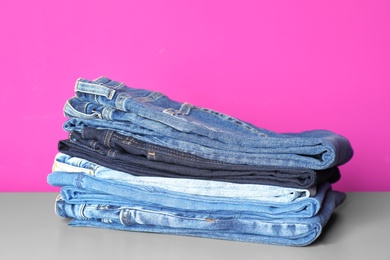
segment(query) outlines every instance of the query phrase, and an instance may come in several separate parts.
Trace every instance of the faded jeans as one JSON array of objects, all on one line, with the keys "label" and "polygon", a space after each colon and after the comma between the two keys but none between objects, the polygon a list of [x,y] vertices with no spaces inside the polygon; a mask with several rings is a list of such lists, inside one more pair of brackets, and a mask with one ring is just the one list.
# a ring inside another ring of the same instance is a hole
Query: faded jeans
[{"label": "faded jeans", "polygon": [[141,140],[192,154],[204,158],[236,164],[263,165],[285,167],[298,167],[314,169],[324,169],[343,164],[351,159],[353,152],[349,142],[345,137],[326,130],[316,130],[297,133],[291,133],[281,134],[260,128],[227,115],[208,109],[174,101],[161,93],[127,87],[122,83],[102,77],[94,81],[80,79],[76,82],[75,91],[77,96],[68,100],[65,105],[64,112],[66,116],[79,119],[79,121],[68,122],[63,128],[74,130],[76,125],[87,124],[92,127],[115,130]]},{"label": "faded jeans", "polygon": [[[255,211],[245,212],[238,210],[215,211],[195,208],[187,210],[179,208],[167,208],[160,205],[148,205],[134,201],[131,197],[118,204],[118,200],[111,204],[104,200],[84,201],[80,203],[67,202],[60,195],[56,202],[56,213],[60,216],[73,219],[69,224],[73,226],[83,226],[132,231],[151,232],[232,240],[239,241],[292,246],[304,246],[310,244],[318,238],[334,210],[345,198],[345,194],[330,190],[327,194],[319,212],[315,216],[308,218],[289,216],[279,218],[259,216]],[[98,197],[103,194],[91,194],[85,197]]]}]

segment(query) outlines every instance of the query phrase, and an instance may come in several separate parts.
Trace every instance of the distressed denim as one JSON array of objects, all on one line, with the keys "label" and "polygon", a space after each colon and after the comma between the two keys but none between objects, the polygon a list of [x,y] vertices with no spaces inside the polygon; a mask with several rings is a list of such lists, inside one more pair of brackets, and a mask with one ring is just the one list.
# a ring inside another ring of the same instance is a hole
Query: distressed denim
[{"label": "distressed denim", "polygon": [[92,203],[88,201],[81,204],[72,204],[59,197],[56,202],[56,212],[59,216],[73,219],[69,224],[73,226],[81,226],[133,231],[149,232],[180,235],[192,236],[248,242],[263,243],[292,246],[302,246],[309,245],[318,238],[334,210],[345,198],[345,194],[335,191],[329,191],[319,212],[315,216],[308,218],[290,217],[286,216],[282,219],[260,217],[255,213],[248,213],[235,210],[231,211],[209,211],[193,209],[192,210],[170,209],[159,206],[148,206],[140,205],[130,199],[122,204],[108,204],[104,201]]},{"label": "distressed denim", "polygon": [[[82,122],[99,119],[95,122],[101,128],[121,130],[127,133],[134,133],[133,137],[143,137],[141,140],[159,145],[164,141],[166,147],[193,154],[204,158],[236,164],[263,165],[286,167],[298,167],[314,169],[324,169],[343,164],[352,158],[353,152],[349,142],[345,137],[326,130],[316,130],[299,133],[291,133],[281,134],[257,127],[227,115],[208,109],[174,101],[161,93],[127,87],[121,83],[102,77],[94,81],[83,79],[77,80],[75,88],[76,97],[68,100],[65,105],[64,112],[66,116],[82,119]],[[113,122],[121,123],[114,126]]]},{"label": "distressed denim", "polygon": [[277,167],[230,164],[201,158],[190,154],[177,151],[167,148],[143,142],[136,139],[119,134],[111,130],[100,130],[87,127],[82,129],[81,133],[72,131],[69,136],[69,140],[63,140],[59,142],[58,148],[60,152],[76,157],[80,157],[85,159],[113,169],[123,171],[138,176],[152,176],[176,178],[190,178],[237,183],[271,185],[294,188],[310,188],[324,182],[334,182],[338,181],[340,177],[340,173],[337,167],[333,167],[328,169],[315,171],[310,169],[300,168],[283,168]]}]

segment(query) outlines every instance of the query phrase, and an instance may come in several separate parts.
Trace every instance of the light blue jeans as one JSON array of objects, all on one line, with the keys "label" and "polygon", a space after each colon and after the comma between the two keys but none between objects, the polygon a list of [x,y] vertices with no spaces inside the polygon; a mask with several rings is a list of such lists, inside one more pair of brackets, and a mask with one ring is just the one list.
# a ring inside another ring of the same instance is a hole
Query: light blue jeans
[{"label": "light blue jeans", "polygon": [[161,93],[146,90],[130,88],[121,83],[102,77],[94,81],[79,79],[76,83],[75,90],[77,97],[69,99],[66,103],[64,109],[65,115],[78,120],[65,123],[65,130],[75,130],[82,124],[92,127],[115,130],[120,133],[136,137],[141,140],[186,152],[205,158],[239,164],[264,165],[286,167],[298,167],[314,169],[325,169],[345,163],[352,158],[353,152],[348,140],[344,137],[326,130],[316,130],[299,133],[279,134],[268,130],[262,129],[227,115],[208,109],[174,101]]},{"label": "light blue jeans", "polygon": [[320,234],[334,210],[345,198],[345,194],[334,191],[328,191],[320,210],[315,216],[308,218],[303,218],[288,216],[280,219],[271,217],[260,217],[254,212],[244,212],[239,210],[221,211],[199,210],[195,207],[191,210],[183,210],[179,208],[166,208],[159,205],[151,205],[139,204],[130,198],[126,202],[118,204],[109,204],[105,200],[92,202],[88,200],[80,204],[72,204],[59,196],[56,202],[56,212],[59,216],[73,219],[69,224],[73,226],[84,226],[131,231],[139,231],[202,237],[281,245],[296,246],[304,246],[312,243]]},{"label": "light blue jeans", "polygon": [[186,210],[200,209],[211,211],[233,211],[253,212],[261,216],[272,216],[278,218],[282,218],[286,216],[306,217],[310,217],[317,214],[323,202],[324,198],[331,189],[330,183],[325,183],[318,187],[318,191],[316,196],[307,198],[298,198],[289,202],[277,202],[263,201],[251,198],[228,196],[229,197],[217,196],[199,195],[186,192],[173,191],[165,188],[146,184],[135,184],[96,177],[84,173],[66,172],[54,172],[48,176],[48,183],[54,186],[62,187],[61,192],[61,196],[67,202],[75,204],[87,201],[92,204],[99,203],[103,201],[107,204],[120,205],[126,203],[130,200],[139,205],[158,205],[166,208]]},{"label": "light blue jeans", "polygon": [[[238,198],[249,199],[260,202],[283,203],[299,200],[315,195],[316,191],[316,186],[309,189],[300,189],[266,185],[252,184],[240,184],[225,182],[200,180],[200,179],[171,178],[136,176],[108,168],[77,157],[72,157],[62,153],[57,153],[53,167],[53,171],[76,172],[74,173],[82,172],[101,179],[116,181],[125,185],[131,185],[145,187],[145,189],[153,189],[154,191],[163,193],[168,192],[176,192],[199,196],[204,196],[230,198]],[[116,185],[112,181],[111,185]]]}]

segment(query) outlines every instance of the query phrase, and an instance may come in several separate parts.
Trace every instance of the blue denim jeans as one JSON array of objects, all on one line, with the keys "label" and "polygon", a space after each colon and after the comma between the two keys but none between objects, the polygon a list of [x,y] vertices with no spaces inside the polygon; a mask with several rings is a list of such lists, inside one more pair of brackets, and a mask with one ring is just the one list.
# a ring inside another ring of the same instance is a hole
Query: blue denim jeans
[{"label": "blue denim jeans", "polygon": [[[204,196],[211,198],[223,198],[227,200],[238,199],[252,200],[253,202],[284,203],[295,201],[299,201],[303,198],[308,198],[316,194],[317,187],[313,187],[308,190],[266,185],[246,184],[240,184],[224,182],[200,180],[196,179],[172,178],[136,176],[104,167],[83,159],[59,153],[56,157],[53,166],[53,171],[72,173],[84,173],[92,176],[99,180],[110,180],[109,185],[122,184],[126,187],[130,187],[137,186],[142,187],[146,190],[152,190],[161,194],[167,193],[176,196],[181,193],[197,197]],[[324,194],[318,196],[305,201],[313,205],[311,208],[319,208]],[[323,185],[324,193],[330,185],[327,183]]]},{"label": "blue denim jeans", "polygon": [[[225,199],[209,197],[192,196],[188,195],[183,198],[175,196],[170,196],[165,199],[162,196],[158,197],[159,194],[133,192],[134,196],[129,197],[127,190],[119,196],[115,194],[109,194],[98,191],[67,185],[61,187],[60,193],[62,197],[67,203],[76,204],[82,204],[87,202],[91,204],[102,204],[122,205],[130,202],[134,204],[141,205],[145,207],[163,207],[167,209],[186,210],[201,209],[206,212],[211,211],[220,211],[233,213],[240,212],[251,214],[260,217],[266,217],[278,219],[282,219],[286,217],[293,217],[308,218],[317,214],[322,206],[324,199],[331,190],[331,185],[322,183],[316,196],[288,203],[269,203],[246,199]],[[145,199],[141,199],[143,195]]]},{"label": "blue denim jeans", "polygon": [[293,196],[287,195],[283,202],[278,198],[273,198],[279,202],[274,202],[270,199],[265,199],[266,201],[255,200],[251,199],[217,196],[202,196],[186,193],[173,191],[151,185],[136,185],[114,180],[98,178],[84,173],[60,172],[54,172],[48,175],[48,183],[52,185],[61,187],[66,186],[74,187],[80,189],[85,190],[93,194],[97,193],[113,195],[117,200],[122,198],[125,202],[131,198],[140,202],[164,205],[167,207],[188,209],[189,210],[196,208],[211,209],[218,209],[249,210],[255,208],[264,203],[270,206],[283,205],[286,207],[291,207],[295,206],[290,202],[305,200],[306,196],[295,198]]},{"label": "blue denim jeans", "polygon": [[320,210],[315,216],[308,218],[303,218],[287,216],[281,219],[270,217],[259,216],[254,212],[244,212],[239,210],[215,211],[201,209],[183,210],[179,208],[168,208],[157,205],[151,205],[139,204],[130,198],[122,203],[118,204],[111,204],[104,200],[91,202],[87,200],[78,204],[68,202],[59,196],[56,202],[56,212],[59,216],[73,219],[69,224],[73,226],[86,226],[120,230],[150,232],[181,235],[251,242],[293,246],[304,246],[312,243],[320,234],[334,210],[345,198],[345,194],[334,191],[328,191]]},{"label": "blue denim jeans", "polygon": [[[105,179],[99,178],[86,174],[81,171],[75,172],[59,171],[49,174],[48,179],[48,183],[55,186],[72,186],[93,191],[125,197],[133,196],[139,196],[139,200],[143,199],[152,203],[160,201],[163,197],[165,203],[174,207],[181,207],[180,202],[186,202],[189,200],[195,203],[200,202],[201,204],[206,197],[208,202],[221,203],[257,203],[261,202],[276,203],[288,203],[305,199],[310,196],[310,191],[263,185],[259,185],[235,184],[223,182],[214,182],[192,179],[185,179],[181,182],[187,186],[186,192],[179,192],[180,187],[175,187],[174,183],[180,183],[180,179],[168,179],[164,182],[171,184],[169,187],[164,184],[157,181],[153,182],[147,182],[149,178],[140,178],[128,175],[125,181],[119,181],[116,179]],[[104,173],[109,176],[112,172],[115,175],[114,171],[101,168],[97,170]]]},{"label": "blue denim jeans", "polygon": [[[343,164],[350,160],[353,154],[349,141],[344,137],[326,130],[316,130],[299,133],[291,133],[281,134],[260,128],[227,115],[208,109],[174,101],[161,93],[127,87],[121,83],[102,77],[94,81],[79,79],[76,83],[75,90],[77,97],[69,99],[65,104],[64,111],[66,116],[80,119],[79,123],[86,124],[90,123],[92,127],[117,130],[144,141],[160,145],[209,159],[236,164],[263,165],[286,167],[300,167],[314,169],[324,169]],[[69,129],[69,124],[63,128]]]},{"label": "blue denim jeans", "polygon": [[59,151],[68,155],[85,159],[116,170],[123,171],[138,176],[150,176],[176,178],[185,178],[232,182],[233,183],[273,185],[278,186],[302,189],[310,188],[324,182],[335,182],[339,180],[340,176],[339,168],[335,167],[323,170],[315,170],[303,168],[285,168],[266,166],[260,166],[236,164],[231,164],[205,159],[186,153],[144,142],[131,137],[125,136],[111,130],[101,130],[93,128],[85,127],[81,133],[73,131],[69,134],[69,140],[64,140],[60,141],[58,147]]}]

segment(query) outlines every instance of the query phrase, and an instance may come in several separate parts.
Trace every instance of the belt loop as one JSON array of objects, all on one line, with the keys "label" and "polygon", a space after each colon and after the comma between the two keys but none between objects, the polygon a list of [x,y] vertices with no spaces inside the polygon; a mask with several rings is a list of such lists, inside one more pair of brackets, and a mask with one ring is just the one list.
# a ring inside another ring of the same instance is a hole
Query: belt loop
[{"label": "belt loop", "polygon": [[85,79],[80,78],[76,81],[75,88],[75,92],[90,94],[101,96],[103,96],[111,100],[114,96],[116,92],[115,89],[109,87],[101,83],[97,83],[91,82]]},{"label": "belt loop", "polygon": [[142,97],[138,97],[134,99],[140,102],[146,103],[148,102],[152,102],[165,95],[159,92],[152,92],[150,93],[146,96]]},{"label": "belt loop", "polygon": [[110,148],[111,148],[111,139],[114,133],[114,131],[112,130],[107,130],[104,136],[104,145]]},{"label": "belt loop", "polygon": [[147,159],[150,160],[156,160],[156,153],[153,151],[147,151]]},{"label": "belt loop", "polygon": [[179,110],[179,114],[180,113],[184,115],[189,115],[190,112],[193,106],[190,104],[186,102],[182,104]]}]

